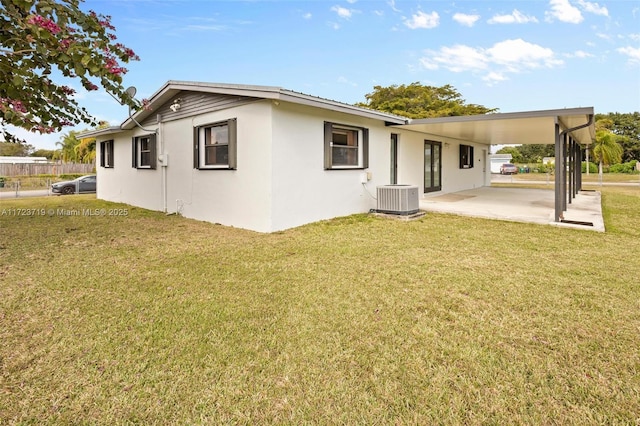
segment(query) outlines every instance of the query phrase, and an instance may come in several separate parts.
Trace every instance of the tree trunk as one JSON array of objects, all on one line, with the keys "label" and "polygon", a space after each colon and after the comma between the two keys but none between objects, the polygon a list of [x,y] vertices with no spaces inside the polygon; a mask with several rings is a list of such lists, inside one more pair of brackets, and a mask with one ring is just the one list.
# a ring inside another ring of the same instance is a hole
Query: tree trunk
[{"label": "tree trunk", "polygon": [[603,164],[601,159],[599,162],[599,182],[600,186],[602,186],[603,180]]}]

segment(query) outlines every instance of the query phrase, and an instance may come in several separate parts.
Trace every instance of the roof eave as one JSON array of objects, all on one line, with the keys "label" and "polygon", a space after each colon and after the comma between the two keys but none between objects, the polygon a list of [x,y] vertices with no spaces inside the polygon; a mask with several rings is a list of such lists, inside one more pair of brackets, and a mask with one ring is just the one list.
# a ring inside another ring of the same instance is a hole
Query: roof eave
[{"label": "roof eave", "polygon": [[135,121],[141,122],[152,114],[154,106],[163,104],[168,101],[182,91],[196,91],[206,93],[218,93],[227,95],[251,97],[261,99],[275,100],[322,108],[379,120],[395,124],[406,124],[409,119],[391,114],[346,104],[272,86],[241,85],[176,81],[169,81],[150,97],[149,109],[141,109],[123,122],[122,128],[127,130],[136,127]]},{"label": "roof eave", "polygon": [[102,136],[119,133],[125,131],[119,126],[111,126],[106,128],[91,130],[78,134],[83,138],[92,137],[96,138]]}]

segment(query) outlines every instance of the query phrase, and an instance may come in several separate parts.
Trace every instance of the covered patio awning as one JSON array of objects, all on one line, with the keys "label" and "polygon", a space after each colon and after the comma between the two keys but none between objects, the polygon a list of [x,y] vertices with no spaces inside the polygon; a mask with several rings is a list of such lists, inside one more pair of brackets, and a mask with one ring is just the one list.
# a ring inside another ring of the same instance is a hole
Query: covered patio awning
[{"label": "covered patio awning", "polygon": [[[446,117],[410,120],[408,124],[401,127],[434,135],[487,145],[520,144],[554,144],[556,137],[555,124],[560,124],[561,131],[568,129],[575,128],[589,122],[589,117],[594,114],[593,106],[586,108],[579,108],[492,114],[467,116]],[[595,129],[593,124],[570,132],[571,137],[581,145],[591,144],[595,134]]]},{"label": "covered patio awning", "polygon": [[555,221],[559,222],[563,220],[563,213],[581,188],[581,147],[590,145],[595,138],[594,111],[593,107],[575,108],[466,116],[446,117],[411,120],[402,127],[438,137],[445,137],[467,142],[488,145],[519,144],[554,144],[556,161],[555,198]]}]

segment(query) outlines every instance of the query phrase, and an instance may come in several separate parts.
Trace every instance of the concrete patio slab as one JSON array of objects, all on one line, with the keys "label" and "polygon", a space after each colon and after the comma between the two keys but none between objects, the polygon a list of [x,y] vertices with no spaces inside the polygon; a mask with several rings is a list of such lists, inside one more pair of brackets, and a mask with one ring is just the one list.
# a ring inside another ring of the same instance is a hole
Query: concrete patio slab
[{"label": "concrete patio slab", "polygon": [[602,213],[600,192],[594,191],[580,191],[568,206],[568,210],[564,213],[563,222],[554,222],[555,203],[554,198],[555,194],[553,190],[521,188],[506,188],[483,187],[474,189],[439,195],[430,195],[420,200],[420,208],[428,212],[448,213],[476,217],[521,222],[533,223],[589,230],[601,232],[605,231]]}]

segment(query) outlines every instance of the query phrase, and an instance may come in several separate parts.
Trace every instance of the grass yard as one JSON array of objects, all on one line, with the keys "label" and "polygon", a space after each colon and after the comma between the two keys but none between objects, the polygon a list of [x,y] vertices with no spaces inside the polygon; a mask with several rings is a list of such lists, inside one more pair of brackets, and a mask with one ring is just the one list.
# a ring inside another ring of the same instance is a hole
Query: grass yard
[{"label": "grass yard", "polygon": [[[433,214],[413,222],[399,222],[360,214],[268,235],[214,225],[96,200],[93,195],[0,201],[0,424],[466,424],[640,424],[640,189],[636,187],[602,187],[606,233]],[[102,209],[128,209],[125,216],[102,215]],[[18,215],[19,209],[35,209],[30,216]]]},{"label": "grass yard", "polygon": [[[640,186],[640,174],[608,173],[603,173],[603,182],[608,184],[623,183],[638,183]],[[538,181],[549,182],[552,186],[555,180],[554,175],[545,173],[518,173],[520,174],[510,175],[509,176],[515,184],[519,181]],[[598,173],[589,173],[591,174],[582,173],[582,177],[583,183],[588,184],[599,185],[600,179]]]}]

